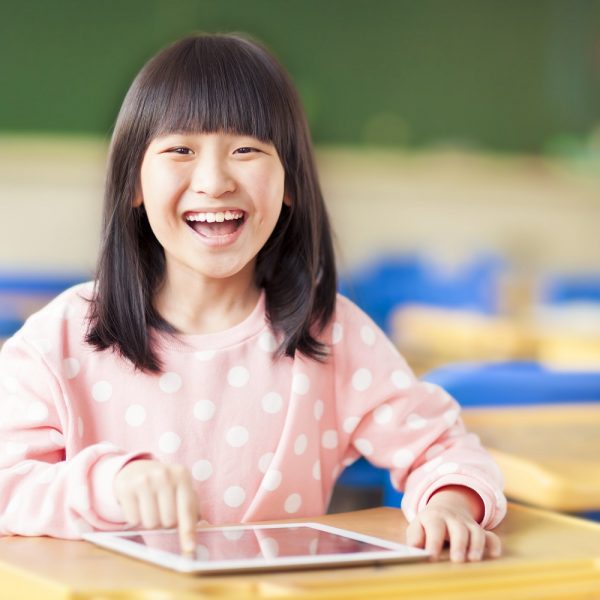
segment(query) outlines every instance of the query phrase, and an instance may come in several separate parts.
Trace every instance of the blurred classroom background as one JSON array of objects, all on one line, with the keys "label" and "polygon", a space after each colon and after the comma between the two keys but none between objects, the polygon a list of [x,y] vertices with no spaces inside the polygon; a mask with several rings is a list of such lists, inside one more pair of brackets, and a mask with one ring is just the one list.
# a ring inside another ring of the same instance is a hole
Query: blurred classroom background
[{"label": "blurred classroom background", "polygon": [[322,183],[337,238],[342,291],[355,300],[383,327],[420,375],[461,361],[529,361],[555,371],[600,373],[600,0],[418,0],[228,0],[105,0],[101,2],[74,0],[0,0],[0,338],[11,334],[31,311],[70,283],[92,277],[99,238],[104,165],[112,125],[128,85],[143,63],[161,47],[191,32],[246,32],[267,44],[290,71],[302,95],[316,145]]}]

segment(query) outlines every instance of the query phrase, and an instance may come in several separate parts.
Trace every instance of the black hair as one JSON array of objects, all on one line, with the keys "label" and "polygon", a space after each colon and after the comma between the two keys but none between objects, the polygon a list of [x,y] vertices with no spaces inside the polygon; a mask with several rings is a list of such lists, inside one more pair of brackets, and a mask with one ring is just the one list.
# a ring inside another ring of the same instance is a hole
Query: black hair
[{"label": "black hair", "polygon": [[248,135],[273,144],[284,167],[286,196],[290,199],[290,206],[284,205],[273,232],[257,256],[255,272],[256,284],[265,290],[267,315],[274,331],[283,334],[278,355],[294,356],[296,351],[319,360],[326,358],[328,348],[316,338],[330,321],[335,307],[336,275],[331,230],[318,179],[308,125],[297,92],[285,70],[262,45],[239,35],[204,35],[187,37],[162,50],[142,68],[127,93],[117,119],[111,142],[106,180],[102,238],[86,341],[98,350],[112,349],[131,361],[138,370],[161,372],[161,363],[152,342],[152,328],[173,333],[177,331],[154,309],[153,298],[165,274],[165,253],[152,231],[143,206],[136,208],[133,201],[140,186],[140,167],[149,144],[156,136],[177,132],[222,132]]}]

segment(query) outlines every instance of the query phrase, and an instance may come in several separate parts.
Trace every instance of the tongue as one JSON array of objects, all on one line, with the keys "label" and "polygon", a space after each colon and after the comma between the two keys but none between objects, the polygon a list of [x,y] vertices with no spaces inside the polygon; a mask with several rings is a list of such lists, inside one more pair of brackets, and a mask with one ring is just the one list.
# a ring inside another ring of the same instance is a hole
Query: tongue
[{"label": "tongue", "polygon": [[230,221],[207,223],[209,222],[202,222],[198,221],[192,222],[193,229],[198,233],[207,237],[213,237],[231,234],[236,231],[239,225],[239,220],[231,220]]}]

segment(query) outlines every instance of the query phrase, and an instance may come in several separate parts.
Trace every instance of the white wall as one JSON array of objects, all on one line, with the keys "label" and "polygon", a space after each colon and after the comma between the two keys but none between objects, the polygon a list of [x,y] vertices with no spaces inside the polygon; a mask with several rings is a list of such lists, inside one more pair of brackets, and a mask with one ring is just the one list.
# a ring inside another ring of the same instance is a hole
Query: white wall
[{"label": "white wall", "polygon": [[[577,171],[564,164],[527,157],[497,157],[446,151],[412,154],[322,148],[318,154],[322,181],[344,265],[351,265],[383,250],[425,251],[452,263],[477,250],[499,251],[525,269],[600,270],[600,177]],[[0,267],[93,269],[98,244],[106,147],[106,140],[0,137]]]}]

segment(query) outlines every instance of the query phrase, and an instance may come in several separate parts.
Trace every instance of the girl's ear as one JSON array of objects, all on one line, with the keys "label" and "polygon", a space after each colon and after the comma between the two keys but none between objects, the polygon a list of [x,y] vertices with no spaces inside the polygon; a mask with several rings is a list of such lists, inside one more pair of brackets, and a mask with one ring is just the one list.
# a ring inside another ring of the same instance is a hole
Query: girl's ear
[{"label": "girl's ear", "polygon": [[133,200],[132,204],[134,208],[139,208],[143,203],[143,199],[141,195],[142,194],[137,193],[136,194]]},{"label": "girl's ear", "polygon": [[285,193],[284,195],[283,202],[286,206],[290,207],[292,203],[292,201],[288,193]]}]

